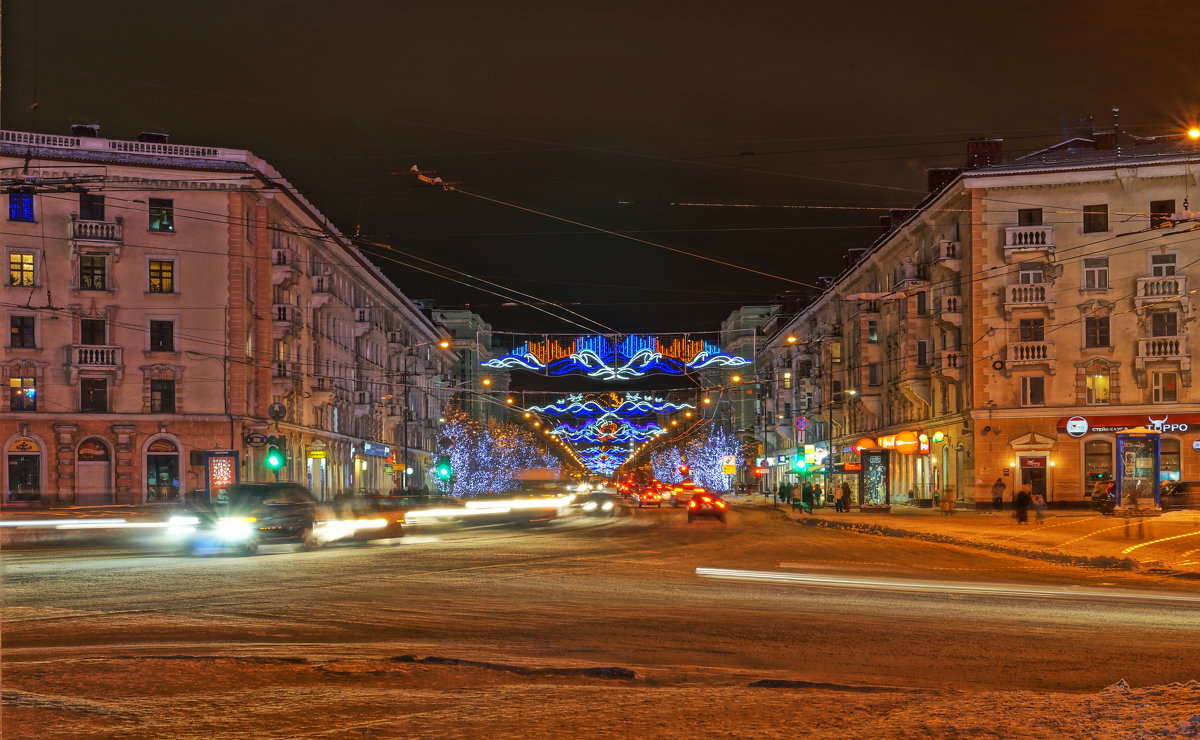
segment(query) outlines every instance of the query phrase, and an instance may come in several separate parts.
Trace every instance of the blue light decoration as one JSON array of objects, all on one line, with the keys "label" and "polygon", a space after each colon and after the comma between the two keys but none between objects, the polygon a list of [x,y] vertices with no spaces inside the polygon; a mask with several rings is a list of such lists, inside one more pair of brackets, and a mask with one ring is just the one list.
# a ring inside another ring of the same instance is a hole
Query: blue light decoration
[{"label": "blue light decoration", "polygon": [[636,393],[629,393],[623,397],[613,394],[605,394],[598,396],[586,396],[582,394],[572,394],[551,404],[529,407],[526,411],[542,413],[553,416],[586,416],[597,418],[606,415],[613,415],[624,418],[642,416],[696,408],[692,404],[670,402],[660,398]]},{"label": "blue light decoration", "polygon": [[582,424],[574,426],[563,422],[549,433],[573,444],[584,442],[596,444],[615,444],[645,441],[666,433],[665,429],[653,422],[642,424],[626,419],[620,419],[609,413],[597,419],[584,420]]},{"label": "blue light decoration", "polygon": [[694,437],[681,444],[658,450],[651,454],[651,465],[656,477],[666,483],[679,483],[682,479],[679,469],[682,464],[690,467],[690,476],[696,485],[714,491],[731,491],[733,476],[724,474],[721,457],[728,455],[738,455],[740,446],[735,435],[725,430],[713,427],[707,434]]},{"label": "blue light decoration", "polygon": [[592,446],[578,448],[576,452],[580,460],[589,471],[601,475],[611,475],[625,462],[629,459],[633,451],[625,447],[615,446]]},{"label": "blue light decoration", "polygon": [[545,448],[538,436],[514,424],[493,422],[485,426],[472,420],[459,409],[446,411],[446,421],[439,433],[446,441],[439,453],[450,458],[453,477],[448,480],[438,479],[437,484],[441,490],[451,492],[456,495],[507,491],[520,488],[520,472],[531,469],[544,468],[556,470],[560,468],[559,460]]},{"label": "blue light decoration", "polygon": [[549,338],[539,342],[525,342],[506,355],[483,362],[483,366],[503,370],[524,369],[556,376],[578,373],[605,380],[626,380],[656,373],[680,375],[713,367],[736,367],[749,364],[751,360],[726,354],[716,344],[679,337],[664,345],[655,337],[627,336],[623,339],[606,335],[579,336],[567,344]]},{"label": "blue light decoration", "polygon": [[24,222],[35,222],[34,214],[33,195],[31,192],[22,192],[18,191],[9,193],[9,221]]}]

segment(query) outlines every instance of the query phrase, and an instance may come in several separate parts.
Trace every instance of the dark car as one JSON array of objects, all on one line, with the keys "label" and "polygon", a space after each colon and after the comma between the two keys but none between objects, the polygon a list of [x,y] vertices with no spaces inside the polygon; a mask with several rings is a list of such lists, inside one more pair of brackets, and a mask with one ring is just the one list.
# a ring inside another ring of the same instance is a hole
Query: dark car
[{"label": "dark car", "polygon": [[647,488],[641,492],[638,498],[638,504],[639,508],[651,506],[662,508],[663,494],[654,488]]},{"label": "dark car", "polygon": [[688,504],[688,523],[694,522],[698,518],[707,517],[716,519],[722,523],[726,522],[727,503],[714,494],[703,492],[703,488],[698,490]]},{"label": "dark car", "polygon": [[593,492],[585,496],[580,502],[581,513],[585,516],[602,517],[609,517],[617,515],[617,507],[615,497],[605,492]]},{"label": "dark car", "polygon": [[317,529],[321,521],[319,506],[314,496],[306,487],[296,483],[279,482],[275,483],[237,483],[225,489],[213,504],[202,504],[183,510],[170,518],[167,532],[177,543],[179,551],[190,554],[203,549],[230,549],[247,554],[254,553],[260,544],[297,543],[303,549],[316,548],[322,543]]},{"label": "dark car", "polygon": [[1187,509],[1200,509],[1200,481],[1169,481],[1163,483],[1161,494],[1161,506],[1164,511]]}]

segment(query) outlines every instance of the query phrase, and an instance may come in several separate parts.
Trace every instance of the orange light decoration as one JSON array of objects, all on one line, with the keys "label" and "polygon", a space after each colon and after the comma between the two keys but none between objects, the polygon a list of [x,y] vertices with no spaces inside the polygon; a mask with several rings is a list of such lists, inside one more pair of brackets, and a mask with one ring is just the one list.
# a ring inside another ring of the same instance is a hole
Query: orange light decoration
[{"label": "orange light decoration", "polygon": [[855,443],[854,447],[856,451],[861,451],[867,449],[876,449],[878,446],[874,439],[865,437],[860,439]]},{"label": "orange light decoration", "polygon": [[920,443],[918,436],[915,432],[909,431],[905,431],[895,435],[894,445],[896,450],[902,454],[906,455],[910,455],[918,450]]}]

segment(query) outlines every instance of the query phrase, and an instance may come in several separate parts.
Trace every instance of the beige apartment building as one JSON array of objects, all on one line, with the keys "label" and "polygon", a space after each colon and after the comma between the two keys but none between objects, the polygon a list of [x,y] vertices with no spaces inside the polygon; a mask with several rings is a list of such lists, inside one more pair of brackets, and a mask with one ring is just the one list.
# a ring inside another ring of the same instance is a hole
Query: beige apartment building
[{"label": "beige apartment building", "polygon": [[[454,361],[444,330],[430,320],[269,164],[245,150],[171,144],[162,134],[143,135],[136,141],[102,139],[96,127],[74,127],[70,136],[0,131],[0,166],[8,212],[3,244],[6,269],[0,299],[9,334],[1,357],[0,441],[3,445],[2,488],[5,502],[39,500],[63,504],[167,502],[194,492],[208,493],[232,480],[291,480],[307,484],[320,496],[424,486],[436,452],[436,428]],[[268,470],[263,458],[273,442],[287,457],[282,470]]]},{"label": "beige apartment building", "polygon": [[1200,187],[1200,151],[1187,136],[1137,138],[1108,132],[1078,139],[1006,162],[1001,140],[970,141],[966,168],[930,170],[930,193],[915,209],[890,213],[876,242],[848,256],[849,267],[806,307],[777,321],[758,358],[759,428],[769,468],[768,485],[801,478],[791,462],[805,444],[817,446],[826,463],[815,468],[823,486],[850,484],[857,503],[880,506],[948,500],[990,506],[994,482],[1003,482],[1006,502],[1023,483],[1062,506],[1081,501],[1119,473],[1117,435],[1144,426],[1160,445],[1160,479],[1200,480],[1200,395],[1192,387],[1191,353],[1198,341],[1192,295],[1200,286],[1200,224],[1187,208]]}]

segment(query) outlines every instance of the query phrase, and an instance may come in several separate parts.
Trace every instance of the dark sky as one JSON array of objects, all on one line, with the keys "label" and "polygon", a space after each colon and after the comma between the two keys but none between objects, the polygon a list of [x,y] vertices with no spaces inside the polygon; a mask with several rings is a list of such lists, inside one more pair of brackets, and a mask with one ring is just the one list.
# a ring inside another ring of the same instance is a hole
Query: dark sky
[{"label": "dark sky", "polygon": [[[247,148],[269,160],[341,226],[423,257],[557,302],[622,331],[712,330],[735,305],[762,301],[797,285],[604,235],[504,206],[418,185],[400,172],[417,163],[476,193],[804,282],[838,271],[845,249],[870,243],[881,208],[911,205],[923,195],[924,167],[958,165],[971,135],[1004,136],[1007,151],[1035,149],[1090,114],[1105,125],[1115,104],[1131,131],[1160,134],[1194,120],[1200,99],[1199,10],[1192,4],[1151,0],[1136,2],[855,3],[781,2],[399,2],[395,0],[180,2],[39,0],[3,1],[3,127],[61,133],[73,122],[101,123],[104,136],[132,139],[141,130],[169,131],[176,142]],[[500,329],[562,331],[571,326],[473,289],[385,262],[384,267],[410,296],[472,306]],[[677,207],[678,202],[758,204],[760,208]]]}]

